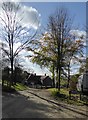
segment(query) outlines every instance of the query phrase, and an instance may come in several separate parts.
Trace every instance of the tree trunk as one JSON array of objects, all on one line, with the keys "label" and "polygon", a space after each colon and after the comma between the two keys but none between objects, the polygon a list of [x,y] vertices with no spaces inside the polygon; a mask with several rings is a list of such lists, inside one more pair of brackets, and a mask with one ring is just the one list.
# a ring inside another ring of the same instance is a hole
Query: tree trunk
[{"label": "tree trunk", "polygon": [[13,56],[11,59],[11,74],[10,79],[10,83],[9,87],[11,87],[12,84],[13,86]]},{"label": "tree trunk", "polygon": [[53,87],[55,87],[55,79],[54,68],[54,63],[53,66],[53,70],[52,74],[53,80]]},{"label": "tree trunk", "polygon": [[4,80],[2,78],[2,86],[4,86]]},{"label": "tree trunk", "polygon": [[56,88],[58,88],[58,68],[57,66],[56,73]]},{"label": "tree trunk", "polygon": [[57,65],[57,74],[58,86],[58,91],[60,94],[60,70],[61,72],[60,64],[60,60],[61,56],[60,55],[60,43],[58,43],[58,52]]},{"label": "tree trunk", "polygon": [[11,85],[13,85],[13,34],[11,34]]},{"label": "tree trunk", "polygon": [[70,62],[68,65],[68,79],[67,88],[69,88],[70,76]]},{"label": "tree trunk", "polygon": [[14,85],[16,85],[17,79],[17,70],[15,66],[14,75]]},{"label": "tree trunk", "polygon": [[60,78],[61,74],[60,63],[58,64],[59,66],[57,68],[57,83],[56,88],[58,88],[58,92],[60,93]]},{"label": "tree trunk", "polygon": [[59,70],[58,79],[58,90],[60,94],[60,80],[61,72],[61,68],[59,66]]}]

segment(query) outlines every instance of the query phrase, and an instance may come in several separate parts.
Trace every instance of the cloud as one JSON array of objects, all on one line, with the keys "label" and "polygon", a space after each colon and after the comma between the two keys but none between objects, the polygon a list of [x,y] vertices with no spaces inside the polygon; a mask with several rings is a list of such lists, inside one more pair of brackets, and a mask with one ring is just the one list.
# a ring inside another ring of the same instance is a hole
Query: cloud
[{"label": "cloud", "polygon": [[77,37],[81,37],[83,35],[85,38],[86,36],[86,32],[85,31],[75,30],[71,30],[70,33],[71,35],[75,35]]},{"label": "cloud", "polygon": [[76,37],[76,41],[77,40],[81,38],[81,42],[82,41],[84,46],[86,46],[86,31],[74,30],[70,30],[70,33],[71,35]]},{"label": "cloud", "polygon": [[[26,36],[27,34],[28,36],[32,34],[28,34],[30,33],[25,31],[27,31],[31,27],[35,29],[37,29],[39,27],[40,23],[40,15],[36,9],[32,7],[26,6],[24,4],[20,4],[20,9],[17,14],[18,17],[17,21],[20,21],[18,19],[22,19],[20,18],[23,17],[22,21],[20,23],[21,25],[26,27],[28,29],[24,29],[19,33],[21,34],[25,33],[26,32]],[[34,54],[33,53],[29,51],[28,53],[26,50],[22,50],[19,54],[20,59],[22,59],[27,67],[28,62],[27,59],[26,57],[25,59],[25,56],[30,55]],[[22,41],[19,41],[19,39],[16,39],[16,40],[13,47],[13,51],[14,53],[19,46],[20,46]],[[7,47],[4,48],[7,50],[9,50],[9,46],[7,42],[3,40],[3,36],[2,38],[1,35],[4,35],[0,33],[0,34],[1,39],[0,37],[0,42],[1,42],[5,43]],[[5,22],[7,22],[7,18],[6,20],[5,16],[2,11],[1,7],[2,3],[0,5],[0,16],[1,14],[2,18],[5,18]],[[1,20],[0,18],[0,23],[1,23],[0,26],[1,30],[3,25],[3,22],[1,22]],[[18,3],[15,3],[17,2],[19,2],[19,0],[18,1],[16,0],[15,2],[14,4],[15,6],[16,7]],[[27,38],[25,37],[26,38],[22,40],[24,40]],[[13,2],[14,1],[10,0],[11,1]],[[10,14],[12,14],[11,12]],[[14,15],[14,12],[13,13]],[[2,27],[1,25],[2,24]]]},{"label": "cloud", "polygon": [[40,15],[36,9],[35,8],[22,5],[21,8],[21,9],[18,14],[19,17],[22,13],[23,11],[23,18],[21,22],[21,24],[25,27],[30,27],[28,28],[33,27],[35,29],[37,29],[39,27],[40,23]]},{"label": "cloud", "polygon": [[23,0],[3,0],[1,1],[0,2],[0,3],[5,2],[16,2],[14,3],[19,2],[26,2]]},{"label": "cloud", "polygon": [[[18,12],[17,13],[17,21],[20,21],[20,24],[24,27],[29,28],[33,27],[31,28],[37,29],[38,29],[38,28],[40,25],[40,15],[38,11],[34,8],[33,7],[25,6],[25,5],[20,3],[19,0],[16,0],[14,3],[13,0],[9,0],[14,4],[15,7],[14,8],[15,10],[18,5],[17,1],[18,3],[19,1],[20,7],[20,8]],[[3,16],[1,17],[5,19],[6,22],[7,20],[5,17],[5,13],[4,15],[2,8],[1,10],[2,6],[1,8],[2,2],[0,5],[0,15]],[[9,14],[15,14],[13,13],[15,12],[11,13]],[[1,24],[1,19],[0,22]],[[8,5],[8,2],[7,3]]]},{"label": "cloud", "polygon": [[44,68],[41,69],[39,65],[34,64],[31,62],[29,61],[31,60],[26,57],[23,56],[20,58],[24,61],[20,63],[25,67],[23,68],[27,71],[36,73],[38,75],[45,75],[45,73],[50,76],[51,76],[51,74],[48,69]]},{"label": "cloud", "polygon": [[79,68],[72,68],[70,74],[70,75],[74,75],[79,73]]}]

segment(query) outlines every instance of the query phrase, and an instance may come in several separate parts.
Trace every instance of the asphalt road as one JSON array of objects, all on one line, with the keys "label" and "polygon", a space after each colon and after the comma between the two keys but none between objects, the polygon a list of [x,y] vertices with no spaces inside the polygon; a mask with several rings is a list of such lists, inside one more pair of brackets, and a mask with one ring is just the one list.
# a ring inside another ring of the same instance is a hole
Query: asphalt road
[{"label": "asphalt road", "polygon": [[0,83],[0,120],[1,120],[2,116],[2,87]]},{"label": "asphalt road", "polygon": [[[48,101],[45,97],[43,98],[40,96],[36,94],[34,94],[33,90],[28,91],[30,92],[26,91],[20,91],[19,94],[9,94],[3,93],[2,100],[2,117],[5,118],[86,118],[88,117],[86,113],[86,108],[85,108],[81,110],[80,111],[81,106],[80,109],[78,106],[78,110],[74,107],[68,106],[61,104],[57,104],[53,101],[54,102]],[[45,93],[41,92],[43,96],[43,94]]]}]

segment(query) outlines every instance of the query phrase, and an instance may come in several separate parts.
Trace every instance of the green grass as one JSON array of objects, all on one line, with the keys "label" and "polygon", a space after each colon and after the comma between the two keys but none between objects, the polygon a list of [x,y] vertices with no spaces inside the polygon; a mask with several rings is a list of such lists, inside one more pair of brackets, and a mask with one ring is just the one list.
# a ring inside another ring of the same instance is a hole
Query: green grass
[{"label": "green grass", "polygon": [[[48,90],[53,94],[51,95],[58,96],[58,92],[59,94],[58,89],[54,88],[49,88]],[[65,87],[65,89],[60,89],[60,94],[63,94],[67,96],[68,98],[69,94],[69,89],[68,91]]]},{"label": "green grass", "polygon": [[14,89],[17,91],[20,91],[18,90],[22,91],[27,89],[27,86],[22,84],[23,83],[16,83],[16,85],[14,85]]},{"label": "green grass", "polygon": [[15,83],[17,84],[13,86],[12,85],[10,89],[7,85],[8,84],[4,84],[3,88],[2,86],[2,91],[7,92],[14,92],[26,90],[28,87],[27,86],[22,84],[23,83]]},{"label": "green grass", "polygon": [[57,96],[58,92],[58,89],[54,88],[49,88],[48,90],[50,91],[53,96]]},{"label": "green grass", "polygon": [[69,97],[69,90],[65,88],[61,89],[63,88],[60,89],[60,93],[59,95],[58,89],[54,88],[49,88],[51,89],[47,89],[51,92],[51,95],[56,99],[60,101],[62,101],[69,104],[80,105],[85,105],[83,104],[88,105],[88,100],[86,97],[85,100],[83,96],[82,98],[84,99],[80,100],[79,97],[81,95],[78,94],[74,94],[70,95],[72,96],[70,100]]}]

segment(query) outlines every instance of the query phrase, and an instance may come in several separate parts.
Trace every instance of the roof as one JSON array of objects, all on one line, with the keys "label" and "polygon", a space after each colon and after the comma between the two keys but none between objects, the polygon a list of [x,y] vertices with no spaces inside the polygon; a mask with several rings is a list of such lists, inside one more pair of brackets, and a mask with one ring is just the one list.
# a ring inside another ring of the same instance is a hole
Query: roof
[{"label": "roof", "polygon": [[28,81],[32,80],[33,81],[43,81],[47,79],[48,78],[52,79],[48,76],[35,75],[31,74],[33,75],[29,75],[27,79]]}]

